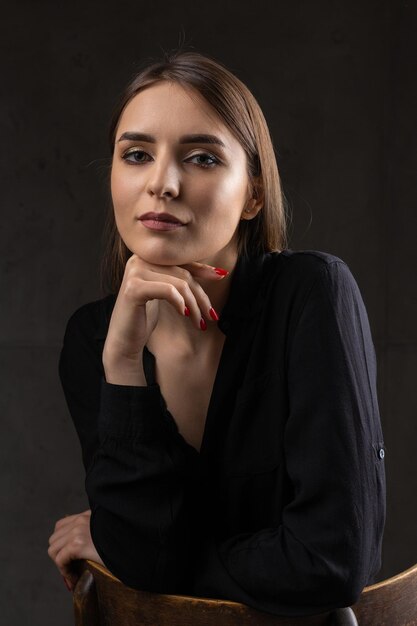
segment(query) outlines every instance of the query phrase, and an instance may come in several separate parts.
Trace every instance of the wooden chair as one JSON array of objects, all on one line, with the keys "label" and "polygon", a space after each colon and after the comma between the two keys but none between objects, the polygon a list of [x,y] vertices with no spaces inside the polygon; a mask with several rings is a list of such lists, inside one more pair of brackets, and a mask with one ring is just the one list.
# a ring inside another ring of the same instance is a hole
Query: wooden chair
[{"label": "wooden chair", "polygon": [[417,626],[417,565],[414,566],[395,576],[365,588],[360,597],[359,601],[352,607],[357,619],[359,626]]},{"label": "wooden chair", "polygon": [[135,590],[126,586],[104,567],[92,561],[80,562],[82,573],[74,590],[73,599],[76,626],[298,626],[356,626],[357,622],[351,609],[339,609],[333,612],[304,618],[294,618],[280,617],[255,610],[245,605],[231,601],[162,594]]}]

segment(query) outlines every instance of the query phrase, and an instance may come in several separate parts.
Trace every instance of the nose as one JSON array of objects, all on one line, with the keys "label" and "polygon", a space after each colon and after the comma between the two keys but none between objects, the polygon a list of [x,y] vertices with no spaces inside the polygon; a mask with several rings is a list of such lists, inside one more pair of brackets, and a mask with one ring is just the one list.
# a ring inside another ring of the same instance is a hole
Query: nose
[{"label": "nose", "polygon": [[155,196],[159,198],[173,198],[179,196],[180,186],[179,173],[174,164],[165,162],[162,160],[155,162],[153,166],[149,171],[149,177],[147,185],[147,191],[151,196]]}]

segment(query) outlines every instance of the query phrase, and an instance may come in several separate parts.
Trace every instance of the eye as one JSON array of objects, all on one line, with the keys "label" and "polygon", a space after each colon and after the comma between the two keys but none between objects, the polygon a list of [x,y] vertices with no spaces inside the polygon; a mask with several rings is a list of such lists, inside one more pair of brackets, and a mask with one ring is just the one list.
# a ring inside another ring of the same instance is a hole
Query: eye
[{"label": "eye", "polygon": [[121,158],[129,163],[136,164],[140,164],[148,162],[151,158],[147,153],[139,149],[135,148],[125,152]]},{"label": "eye", "polygon": [[212,167],[220,163],[219,159],[212,155],[207,153],[199,153],[187,159],[187,161],[197,160],[196,164],[200,166],[205,168]]}]

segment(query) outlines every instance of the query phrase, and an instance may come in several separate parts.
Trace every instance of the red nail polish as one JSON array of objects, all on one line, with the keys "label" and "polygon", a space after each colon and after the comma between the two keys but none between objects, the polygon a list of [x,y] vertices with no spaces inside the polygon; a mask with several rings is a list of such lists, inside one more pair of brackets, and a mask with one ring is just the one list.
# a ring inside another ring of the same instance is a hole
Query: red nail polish
[{"label": "red nail polish", "polygon": [[207,329],[207,325],[204,319],[202,317],[200,321],[200,326],[201,330],[205,330]]},{"label": "red nail polish", "polygon": [[228,271],[221,268],[214,268],[214,270],[217,274],[221,276],[225,276],[230,273]]},{"label": "red nail polish", "polygon": [[190,316],[190,311],[188,307],[186,306],[184,310],[184,315],[188,317]]},{"label": "red nail polish", "polygon": [[63,580],[68,591],[71,591],[72,590],[70,585],[69,584],[67,580],[64,576],[62,576]]},{"label": "red nail polish", "polygon": [[219,319],[219,317],[217,313],[216,312],[212,306],[209,311],[210,316],[213,320],[218,321]]}]

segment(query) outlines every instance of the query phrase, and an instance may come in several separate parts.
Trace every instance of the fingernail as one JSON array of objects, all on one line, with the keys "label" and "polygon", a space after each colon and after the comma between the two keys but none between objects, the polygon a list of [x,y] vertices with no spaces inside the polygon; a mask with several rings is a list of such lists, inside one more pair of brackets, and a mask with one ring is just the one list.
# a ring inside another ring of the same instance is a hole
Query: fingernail
[{"label": "fingernail", "polygon": [[188,307],[186,306],[184,310],[184,315],[186,316],[190,316],[190,311]]},{"label": "fingernail", "polygon": [[204,319],[202,317],[200,321],[200,326],[201,330],[205,330],[207,329],[207,325]]},{"label": "fingernail", "polygon": [[209,311],[209,313],[212,319],[216,321],[220,320],[218,315],[212,306]]},{"label": "fingernail", "polygon": [[67,587],[68,591],[71,591],[72,589],[67,580],[63,575],[62,577],[64,582],[66,587]]},{"label": "fingernail", "polygon": [[225,270],[221,268],[214,268],[215,273],[219,275],[220,276],[225,276],[229,274],[229,271]]}]

